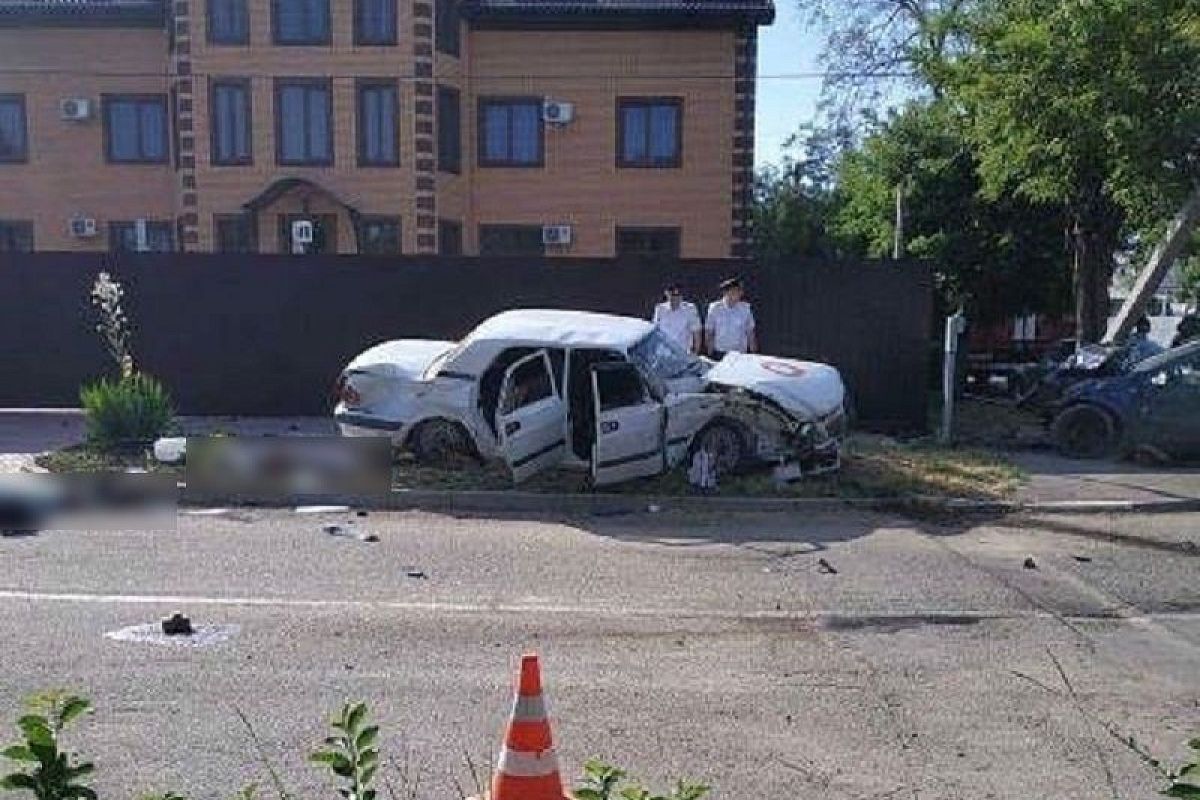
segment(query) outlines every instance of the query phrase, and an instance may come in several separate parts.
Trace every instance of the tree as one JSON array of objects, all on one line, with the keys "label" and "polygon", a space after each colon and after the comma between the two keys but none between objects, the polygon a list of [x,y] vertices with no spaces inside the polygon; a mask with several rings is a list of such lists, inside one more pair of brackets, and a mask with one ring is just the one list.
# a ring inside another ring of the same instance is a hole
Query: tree
[{"label": "tree", "polygon": [[1065,208],[1073,256],[1078,334],[1082,341],[1096,341],[1103,335],[1115,252],[1137,227],[1171,214],[1200,178],[1200,102],[1200,15],[1195,0],[993,0],[970,23],[970,46],[953,66],[948,89],[969,117],[968,134],[979,156],[979,172],[986,197],[1012,196]]},{"label": "tree", "polygon": [[987,198],[981,194],[976,160],[960,116],[945,102],[914,102],[865,137],[860,149],[847,154],[840,164],[831,222],[834,235],[845,250],[882,258],[891,255],[894,235],[894,186],[904,187],[906,253],[932,262],[940,307],[946,310],[964,306],[973,318],[989,321],[1033,310],[1055,312],[1067,307],[1070,286],[1062,258],[1062,216],[1059,208],[1015,198]]},{"label": "tree", "polygon": [[765,167],[756,175],[753,230],[756,256],[768,264],[795,257],[826,259],[839,255],[837,244],[827,232],[832,205],[834,171],[842,150],[848,146],[848,135],[845,131],[805,127],[785,144],[785,158],[781,167]]},{"label": "tree", "polygon": [[936,96],[940,91],[941,63],[961,48],[963,24],[979,0],[797,0],[800,10],[826,36],[821,58],[825,66],[824,97],[826,106],[842,124],[856,119],[866,111],[865,117],[870,122],[873,109],[891,88],[899,84],[932,92]]}]

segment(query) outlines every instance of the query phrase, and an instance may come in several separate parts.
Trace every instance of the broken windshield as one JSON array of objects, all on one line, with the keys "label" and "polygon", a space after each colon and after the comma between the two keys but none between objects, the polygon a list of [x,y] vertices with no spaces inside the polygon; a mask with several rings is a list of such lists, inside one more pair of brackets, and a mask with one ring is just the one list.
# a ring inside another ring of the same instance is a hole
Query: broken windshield
[{"label": "broken windshield", "polygon": [[630,359],[648,376],[663,381],[689,376],[701,375],[704,368],[703,362],[667,336],[656,327],[652,332],[632,347],[629,352]]}]

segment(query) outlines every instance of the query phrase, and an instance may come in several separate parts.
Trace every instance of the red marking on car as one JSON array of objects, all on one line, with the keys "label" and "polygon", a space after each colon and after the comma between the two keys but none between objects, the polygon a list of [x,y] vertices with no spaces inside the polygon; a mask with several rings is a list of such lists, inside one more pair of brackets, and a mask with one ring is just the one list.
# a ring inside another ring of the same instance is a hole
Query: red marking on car
[{"label": "red marking on car", "polygon": [[766,361],[761,364],[763,369],[782,376],[789,377],[798,377],[806,373],[806,369],[799,365],[781,361]]}]

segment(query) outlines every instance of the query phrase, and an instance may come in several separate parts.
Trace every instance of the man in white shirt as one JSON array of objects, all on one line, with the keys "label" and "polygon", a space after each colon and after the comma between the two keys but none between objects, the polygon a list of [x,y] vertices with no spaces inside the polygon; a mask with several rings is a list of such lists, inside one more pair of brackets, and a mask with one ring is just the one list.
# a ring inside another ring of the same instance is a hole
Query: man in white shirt
[{"label": "man in white shirt", "polygon": [[740,278],[732,278],[720,284],[723,297],[709,306],[705,324],[706,348],[713,358],[719,359],[729,352],[749,353],[757,351],[756,325],[750,304],[743,300],[743,288]]},{"label": "man in white shirt", "polygon": [[665,301],[656,305],[653,316],[653,321],[667,336],[689,352],[698,353],[702,345],[701,335],[702,329],[699,314],[695,305],[684,300],[679,286],[672,284],[665,289]]}]

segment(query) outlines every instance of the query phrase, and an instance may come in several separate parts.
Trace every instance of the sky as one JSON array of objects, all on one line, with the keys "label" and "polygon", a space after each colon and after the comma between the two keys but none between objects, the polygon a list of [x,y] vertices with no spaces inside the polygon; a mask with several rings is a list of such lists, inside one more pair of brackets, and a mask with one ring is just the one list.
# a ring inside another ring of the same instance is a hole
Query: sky
[{"label": "sky", "polygon": [[758,78],[757,87],[755,153],[756,166],[760,167],[770,163],[780,163],[783,142],[803,124],[814,120],[821,82],[818,77],[794,78],[774,78],[770,76],[819,72],[821,68],[819,61],[821,38],[818,32],[806,29],[805,21],[793,0],[776,0],[776,17],[773,24],[759,29]]}]

